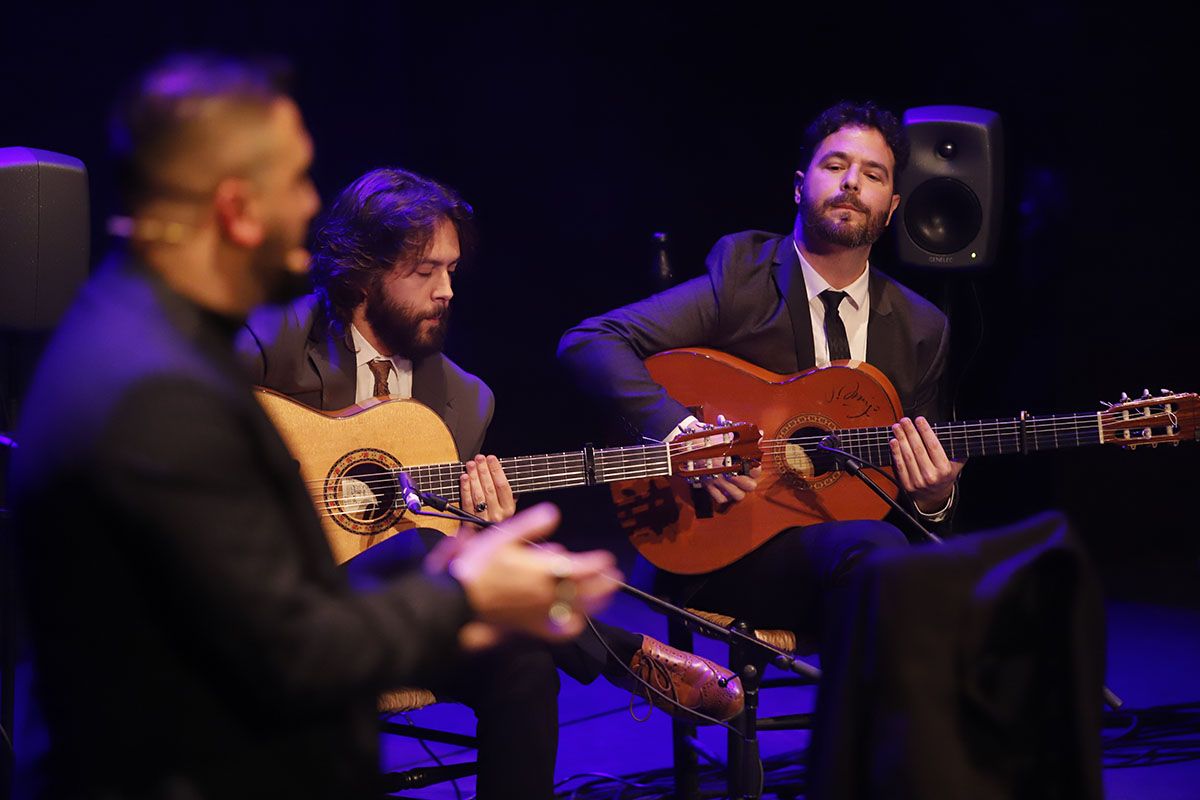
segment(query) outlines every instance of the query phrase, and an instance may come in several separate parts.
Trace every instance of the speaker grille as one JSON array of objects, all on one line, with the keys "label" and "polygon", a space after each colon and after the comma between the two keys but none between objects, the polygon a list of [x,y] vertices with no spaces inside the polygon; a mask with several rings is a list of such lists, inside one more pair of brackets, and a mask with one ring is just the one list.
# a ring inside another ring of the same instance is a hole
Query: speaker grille
[{"label": "speaker grille", "polygon": [[983,222],[983,211],[978,197],[965,183],[954,179],[942,177],[927,181],[915,189],[905,205],[904,224],[915,245],[926,251],[938,255],[951,255],[967,247],[980,233]]}]

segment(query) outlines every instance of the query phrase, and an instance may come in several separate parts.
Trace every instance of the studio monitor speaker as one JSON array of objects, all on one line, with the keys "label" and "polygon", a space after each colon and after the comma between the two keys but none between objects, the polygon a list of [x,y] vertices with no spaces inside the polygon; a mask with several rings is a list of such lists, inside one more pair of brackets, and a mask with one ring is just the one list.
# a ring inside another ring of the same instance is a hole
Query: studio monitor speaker
[{"label": "studio monitor speaker", "polygon": [[22,147],[0,148],[0,329],[34,331],[53,328],[88,275],[90,233],[87,171],[82,160],[48,151]]},{"label": "studio monitor speaker", "polygon": [[1000,232],[1003,186],[1003,138],[1000,116],[995,112],[966,106],[928,106],[906,110],[903,121],[911,142],[910,162],[900,177],[898,188],[902,200],[898,212],[897,239],[900,261],[917,266],[952,269],[990,266],[995,261]]}]

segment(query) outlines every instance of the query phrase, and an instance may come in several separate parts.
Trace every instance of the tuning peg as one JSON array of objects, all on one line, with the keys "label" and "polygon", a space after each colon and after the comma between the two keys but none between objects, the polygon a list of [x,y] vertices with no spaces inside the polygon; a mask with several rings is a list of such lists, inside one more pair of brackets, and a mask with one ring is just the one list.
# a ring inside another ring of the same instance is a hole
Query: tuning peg
[{"label": "tuning peg", "polygon": [[1170,395],[1175,394],[1174,390],[1163,388],[1165,389],[1160,389],[1160,394],[1165,395]]},{"label": "tuning peg", "polygon": [[1099,404],[1103,406],[1106,409],[1110,409],[1116,404],[1104,401],[1099,401]]},{"label": "tuning peg", "polygon": [[1144,389],[1142,395],[1140,399],[1147,399],[1151,397],[1151,395],[1148,389]]},{"label": "tuning peg", "polygon": [[1131,401],[1131,399],[1127,393],[1122,392],[1121,396],[1118,402],[1123,403]]}]

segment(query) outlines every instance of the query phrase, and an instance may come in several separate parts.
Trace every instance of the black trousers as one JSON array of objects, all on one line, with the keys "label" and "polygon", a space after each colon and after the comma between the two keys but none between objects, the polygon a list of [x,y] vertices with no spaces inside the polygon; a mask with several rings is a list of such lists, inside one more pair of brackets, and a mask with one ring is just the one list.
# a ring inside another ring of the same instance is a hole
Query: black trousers
[{"label": "black trousers", "polygon": [[[458,653],[438,674],[430,676],[423,687],[440,696],[464,703],[476,713],[479,750],[477,789],[479,800],[498,798],[552,798],[558,735],[558,668],[582,683],[590,683],[604,670],[608,650],[589,627],[575,640],[557,645],[521,637],[512,637],[496,647],[473,653]],[[443,536],[440,532],[418,528],[400,533],[370,548],[343,565],[353,586],[365,591],[393,577],[421,567],[423,559]],[[621,629],[594,622],[608,646],[621,654],[640,645],[640,638]]]},{"label": "black trousers", "polygon": [[734,563],[715,571],[701,575],[685,576],[661,572],[656,577],[656,591],[687,605],[744,619],[754,627],[792,630],[803,640],[819,642],[835,622],[847,586],[856,564],[867,554],[879,548],[904,546],[908,542],[899,529],[887,522],[867,520],[827,523],[786,529]]}]

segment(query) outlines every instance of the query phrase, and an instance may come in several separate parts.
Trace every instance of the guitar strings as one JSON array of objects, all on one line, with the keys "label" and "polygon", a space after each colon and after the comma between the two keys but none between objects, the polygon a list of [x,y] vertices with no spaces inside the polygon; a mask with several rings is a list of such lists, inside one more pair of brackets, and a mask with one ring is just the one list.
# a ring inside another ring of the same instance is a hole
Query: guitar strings
[{"label": "guitar strings", "polygon": [[[1046,434],[1053,436],[1057,446],[1059,434],[1069,438],[1073,433],[1078,444],[1080,431],[1094,433],[1099,441],[1103,421],[1131,423],[1152,422],[1123,411],[1101,411],[1058,416],[987,420],[958,423],[937,423],[932,427],[954,450],[960,442],[969,450],[972,437],[977,439],[982,454],[987,452],[986,442],[994,436],[1002,451],[1006,442],[1016,449],[1023,431],[1027,441],[1032,437],[1034,446],[1045,441]],[[682,443],[605,449],[596,453],[593,465],[604,470],[604,481],[664,475],[663,450],[669,457],[708,447],[702,439]],[[564,466],[577,461],[582,468],[583,454],[579,451],[541,456],[520,456],[502,459],[506,469],[515,472],[508,484],[516,493],[580,485],[585,476],[585,470],[563,471]],[[883,455],[885,463],[890,463],[891,426],[836,431],[843,446],[852,450],[873,450]],[[440,493],[458,494],[459,476],[465,468],[462,462],[410,467],[408,471],[426,481],[444,479],[448,483],[432,487]],[[791,448],[813,446],[824,440],[828,434],[790,438],[762,439],[759,443],[763,456],[786,455]],[[394,487],[394,471],[386,470],[354,476],[354,480],[368,489]],[[764,473],[771,474],[792,471],[784,467],[764,466]],[[328,507],[348,505],[346,500],[336,498],[322,503]],[[643,462],[630,464],[629,452],[635,452]],[[326,516],[347,515],[355,512],[331,511]],[[309,479],[309,484],[326,483],[329,479]],[[1179,417],[1168,413],[1168,418],[1177,426]]]}]

